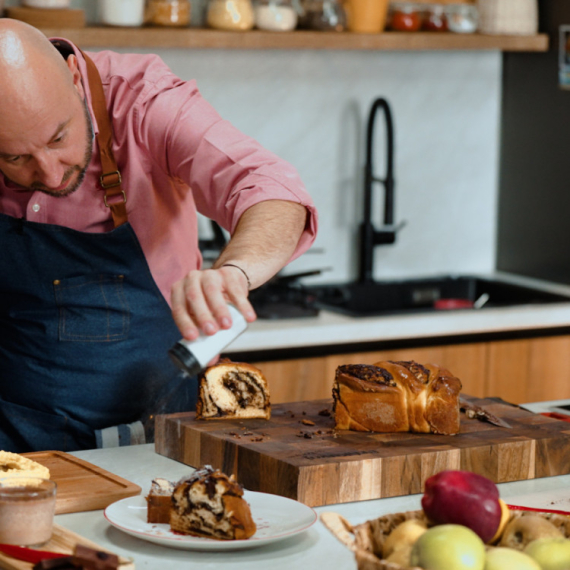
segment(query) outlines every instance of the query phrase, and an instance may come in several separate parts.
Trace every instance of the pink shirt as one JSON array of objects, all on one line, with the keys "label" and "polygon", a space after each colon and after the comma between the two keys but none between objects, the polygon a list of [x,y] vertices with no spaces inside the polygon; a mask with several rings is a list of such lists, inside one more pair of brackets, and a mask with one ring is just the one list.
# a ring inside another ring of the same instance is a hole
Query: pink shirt
[{"label": "pink shirt", "polygon": [[[108,109],[114,128],[113,150],[122,175],[129,220],[138,238],[154,279],[169,303],[171,286],[189,271],[201,267],[202,260],[198,246],[198,228],[196,210],[232,232],[244,211],[260,201],[278,199],[304,204],[310,214],[306,229],[291,260],[305,252],[315,239],[317,227],[316,210],[295,169],[221,118],[201,96],[194,81],[184,81],[174,75],[157,55],[118,54],[109,51],[88,54],[96,64],[102,79]],[[110,211],[103,203],[103,191],[99,185],[100,165],[97,147],[94,141],[94,153],[83,183],[75,192],[64,198],[51,197],[42,193],[26,191],[0,176],[0,212],[35,222],[59,225],[86,232],[106,232],[114,229]],[[95,132],[99,129],[92,111],[85,60],[75,46],[66,40],[58,40],[70,44],[77,56]]]}]

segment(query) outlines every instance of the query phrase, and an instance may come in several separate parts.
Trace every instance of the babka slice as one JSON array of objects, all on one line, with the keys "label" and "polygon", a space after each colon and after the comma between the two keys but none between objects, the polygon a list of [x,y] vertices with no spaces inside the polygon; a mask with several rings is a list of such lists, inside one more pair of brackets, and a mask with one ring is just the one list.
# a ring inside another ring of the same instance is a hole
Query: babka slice
[{"label": "babka slice", "polygon": [[146,497],[147,507],[147,523],[169,524],[170,520],[170,513],[172,501],[172,495],[175,487],[174,483],[163,478],[157,478],[151,481],[151,487]]},{"label": "babka slice", "polygon": [[238,362],[234,362],[224,359],[208,368],[200,375],[198,400],[196,407],[196,419],[260,418],[269,419],[271,413],[269,392],[266,379],[261,371],[250,364]]},{"label": "babka slice", "polygon": [[172,498],[172,507],[170,515],[170,525],[172,530],[185,534],[222,540],[238,540],[250,538],[256,531],[256,526],[251,515],[250,507],[243,497],[243,488],[235,480],[233,476],[229,478],[219,470],[215,470],[210,466],[205,466],[186,479],[182,480],[176,485]]}]

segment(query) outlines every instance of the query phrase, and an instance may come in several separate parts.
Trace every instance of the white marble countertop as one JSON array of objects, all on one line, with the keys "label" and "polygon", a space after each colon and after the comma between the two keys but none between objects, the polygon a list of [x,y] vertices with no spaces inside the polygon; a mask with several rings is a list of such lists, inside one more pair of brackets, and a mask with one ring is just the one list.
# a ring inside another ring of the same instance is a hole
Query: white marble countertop
[{"label": "white marble countertop", "polygon": [[318,317],[276,320],[257,320],[227,348],[225,352],[246,352],[311,347],[354,343],[387,341],[518,331],[541,329],[545,331],[560,327],[570,326],[570,287],[503,273],[481,275],[481,277],[498,277],[508,282],[536,287],[540,289],[569,296],[568,302],[515,306],[511,307],[445,311],[439,311],[410,315],[399,315],[376,317],[354,318],[322,310]]},{"label": "white marble countertop", "polygon": [[[94,541],[103,547],[134,560],[137,569],[168,570],[201,570],[230,568],[234,570],[290,570],[297,567],[311,569],[325,567],[337,570],[356,570],[356,564],[350,551],[333,537],[319,520],[305,532],[285,540],[250,550],[218,552],[205,552],[178,550],[150,543],[126,534],[109,524],[103,516],[103,510],[55,516],[57,523]],[[174,481],[191,473],[192,468],[155,453],[153,444],[137,446],[83,451],[72,454],[140,485],[145,495],[153,478],[161,476]],[[570,475],[508,483],[499,485],[501,496],[507,503],[561,510],[570,510]],[[342,504],[315,508],[318,514],[327,511],[338,512],[354,525],[386,514],[420,508],[420,494],[401,497]]]}]

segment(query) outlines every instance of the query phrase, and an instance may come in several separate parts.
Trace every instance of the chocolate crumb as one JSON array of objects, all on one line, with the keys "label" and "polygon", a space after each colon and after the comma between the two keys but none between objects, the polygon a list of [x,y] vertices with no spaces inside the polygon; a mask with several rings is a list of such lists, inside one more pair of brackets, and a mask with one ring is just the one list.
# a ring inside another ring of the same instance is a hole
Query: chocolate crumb
[{"label": "chocolate crumb", "polygon": [[295,418],[295,414],[291,413],[290,416],[291,418]]},{"label": "chocolate crumb", "polygon": [[302,415],[306,415],[306,412],[304,411],[302,411]]},{"label": "chocolate crumb", "polygon": [[326,408],[318,412],[318,415],[327,417],[331,415],[331,413],[329,409]]},{"label": "chocolate crumb", "polygon": [[263,437],[254,437],[249,439],[251,440],[249,441],[255,442],[259,442],[263,441]]},{"label": "chocolate crumb", "polygon": [[307,439],[312,439],[313,437],[312,433],[306,432],[303,437]]}]

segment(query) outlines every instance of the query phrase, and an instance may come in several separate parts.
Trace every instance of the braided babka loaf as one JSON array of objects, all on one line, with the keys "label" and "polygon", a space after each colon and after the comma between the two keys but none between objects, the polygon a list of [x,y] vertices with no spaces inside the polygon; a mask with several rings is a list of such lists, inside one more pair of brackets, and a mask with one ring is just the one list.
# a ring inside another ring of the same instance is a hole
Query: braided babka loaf
[{"label": "braided babka loaf", "polygon": [[359,431],[384,432],[406,432],[435,433],[449,435],[456,434],[460,428],[459,397],[462,382],[447,370],[432,364],[421,365],[413,361],[381,361],[373,365],[359,364],[338,366],[333,388],[335,428]]},{"label": "braided babka loaf", "polygon": [[186,534],[224,540],[237,540],[250,538],[256,531],[256,526],[252,518],[250,508],[243,496],[243,488],[235,480],[233,476],[229,477],[219,470],[215,470],[210,466],[205,466],[177,484],[172,495],[172,508],[170,514],[170,523],[172,530]]},{"label": "braided babka loaf", "polygon": [[208,368],[200,375],[198,400],[196,407],[196,419],[260,418],[269,419],[271,413],[269,392],[266,380],[261,371],[252,365],[223,359],[218,363]]}]

